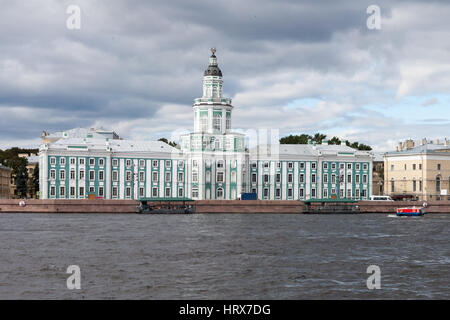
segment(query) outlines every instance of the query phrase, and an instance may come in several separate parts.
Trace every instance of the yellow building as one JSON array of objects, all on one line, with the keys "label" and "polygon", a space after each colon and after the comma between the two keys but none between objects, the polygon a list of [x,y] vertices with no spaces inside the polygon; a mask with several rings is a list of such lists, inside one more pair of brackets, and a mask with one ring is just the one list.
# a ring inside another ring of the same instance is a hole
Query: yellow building
[{"label": "yellow building", "polygon": [[391,197],[402,198],[413,198],[421,200],[450,200],[450,141],[446,139],[442,142],[438,140],[434,141],[428,141],[424,139],[418,144],[411,140],[400,143],[395,152],[389,152],[384,155],[384,175],[385,193]]},{"label": "yellow building", "polygon": [[11,173],[11,169],[0,164],[0,199],[9,199],[10,195],[10,187]]}]

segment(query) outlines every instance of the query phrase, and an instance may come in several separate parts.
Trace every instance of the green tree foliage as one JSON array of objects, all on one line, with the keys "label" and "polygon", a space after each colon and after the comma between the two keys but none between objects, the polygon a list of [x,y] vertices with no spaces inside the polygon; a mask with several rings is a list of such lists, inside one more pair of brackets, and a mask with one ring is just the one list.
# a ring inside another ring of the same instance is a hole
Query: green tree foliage
[{"label": "green tree foliage", "polygon": [[15,182],[17,195],[21,197],[26,197],[28,189],[27,183],[28,181],[28,172],[26,166],[26,164],[21,164],[15,169],[13,171],[15,175]]},{"label": "green tree foliage", "polygon": [[[295,135],[291,135],[284,137],[280,139],[280,144],[306,144],[310,141],[317,144],[322,144],[322,141],[326,139],[327,135],[319,133],[315,133],[313,136],[306,134]],[[351,143],[351,142],[345,141],[346,145],[352,148],[359,150],[365,150],[369,151],[373,149],[370,146],[356,142]],[[328,139],[328,144],[333,145],[340,145],[343,141],[335,136],[329,140]]]},{"label": "green tree foliage", "polygon": [[37,192],[39,191],[39,165],[37,165],[34,169],[31,178],[29,176],[28,183],[28,193],[33,197],[35,197]]},{"label": "green tree foliage", "polygon": [[161,141],[173,147],[178,147],[178,144],[177,143],[173,141],[169,141],[168,139],[163,137],[163,138],[158,139],[158,141]]}]

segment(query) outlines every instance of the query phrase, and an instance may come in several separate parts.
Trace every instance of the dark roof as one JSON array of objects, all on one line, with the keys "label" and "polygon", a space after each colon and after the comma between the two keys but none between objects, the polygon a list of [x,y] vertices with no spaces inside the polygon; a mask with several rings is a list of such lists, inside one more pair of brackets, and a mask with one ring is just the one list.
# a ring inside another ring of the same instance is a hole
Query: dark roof
[{"label": "dark roof", "polygon": [[[218,66],[217,64],[212,64],[210,63],[208,67],[204,72],[204,76],[222,76],[222,72]],[[216,58],[215,54],[211,55],[211,58]]]}]

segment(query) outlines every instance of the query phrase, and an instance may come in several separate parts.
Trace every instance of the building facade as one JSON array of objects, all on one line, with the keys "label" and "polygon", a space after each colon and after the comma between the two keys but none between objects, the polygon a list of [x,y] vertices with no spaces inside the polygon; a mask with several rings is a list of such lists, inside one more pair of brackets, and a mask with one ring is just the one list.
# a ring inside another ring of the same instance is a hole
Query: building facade
[{"label": "building facade", "polygon": [[246,147],[246,135],[232,131],[232,100],[223,96],[223,78],[213,48],[208,67],[204,72],[202,97],[194,100],[193,108],[194,120],[194,132],[181,136],[179,149],[159,141],[144,142],[120,139],[118,135],[111,131],[85,132],[81,129],[60,134],[43,134],[43,143],[40,148],[40,189],[42,198],[71,199],[101,198],[106,199],[174,198],[211,199],[238,199],[243,192],[257,193],[259,199],[304,200],[314,198],[367,199],[372,191],[372,156],[369,152],[356,150],[346,146],[322,144],[294,145],[257,145],[249,151]]},{"label": "building facade", "polygon": [[11,169],[8,167],[4,166],[0,164],[0,199],[9,199],[10,197],[10,189],[11,173]]},{"label": "building facade", "polygon": [[418,146],[413,140],[408,140],[399,146],[395,152],[389,152],[384,155],[384,163],[385,190],[388,195],[398,197],[400,196],[411,197],[421,200],[450,200],[450,142],[446,139],[442,142],[423,139]]}]

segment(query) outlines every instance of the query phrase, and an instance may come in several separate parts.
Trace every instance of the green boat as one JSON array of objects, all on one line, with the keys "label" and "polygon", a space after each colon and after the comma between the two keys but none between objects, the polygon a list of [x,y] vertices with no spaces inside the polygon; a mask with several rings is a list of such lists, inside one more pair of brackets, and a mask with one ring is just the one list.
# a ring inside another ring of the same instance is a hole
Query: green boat
[{"label": "green boat", "polygon": [[138,200],[140,204],[136,206],[136,213],[141,214],[191,214],[195,212],[194,200],[187,198],[142,198]]},{"label": "green boat", "polygon": [[308,214],[355,214],[360,213],[360,209],[358,205],[358,201],[349,199],[312,199],[304,201],[305,205],[303,213]]}]

